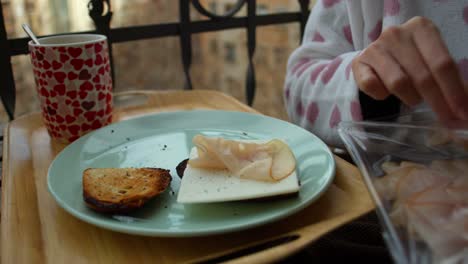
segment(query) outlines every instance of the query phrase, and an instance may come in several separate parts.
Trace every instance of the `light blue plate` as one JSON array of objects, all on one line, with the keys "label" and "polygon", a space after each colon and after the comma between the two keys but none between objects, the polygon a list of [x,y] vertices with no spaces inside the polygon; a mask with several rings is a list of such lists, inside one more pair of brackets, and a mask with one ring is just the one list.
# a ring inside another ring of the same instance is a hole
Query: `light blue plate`
[{"label": "light blue plate", "polygon": [[[102,128],[79,139],[64,149],[51,164],[48,174],[48,187],[51,194],[62,208],[81,220],[100,227],[126,233],[142,235],[175,237],[207,235],[235,231],[254,227],[286,217],[302,209],[314,201],[325,191],[332,181],[335,171],[335,164],[332,154],[324,143],[308,131],[284,121],[260,115],[237,112],[217,111],[185,111],[156,114],[124,121]],[[297,170],[301,184],[299,195],[266,201],[251,201],[190,205],[183,205],[176,202],[177,192],[180,182],[175,169],[179,162],[187,158],[192,145],[192,137],[200,133],[211,136],[221,136],[233,139],[266,139],[277,138],[284,139],[290,146],[297,159]],[[149,202],[142,208],[126,216],[107,215],[94,212],[85,206],[82,196],[82,170],[91,167],[157,167],[170,169],[173,179],[169,190]]]}]

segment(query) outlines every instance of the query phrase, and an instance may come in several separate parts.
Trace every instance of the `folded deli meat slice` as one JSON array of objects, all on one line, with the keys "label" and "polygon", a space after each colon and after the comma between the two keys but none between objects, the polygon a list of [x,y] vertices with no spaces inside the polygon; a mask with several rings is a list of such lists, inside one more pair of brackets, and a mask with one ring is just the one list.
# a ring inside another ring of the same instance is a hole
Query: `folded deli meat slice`
[{"label": "folded deli meat slice", "polygon": [[264,143],[256,143],[244,141],[228,140],[223,138],[213,137],[206,137],[202,135],[197,135],[193,138],[193,142],[197,150],[198,157],[189,160],[188,164],[194,168],[211,169],[227,169],[235,176],[246,179],[274,182],[278,181],[288,176],[295,170],[296,162],[294,155],[286,143],[278,139],[274,139]]}]

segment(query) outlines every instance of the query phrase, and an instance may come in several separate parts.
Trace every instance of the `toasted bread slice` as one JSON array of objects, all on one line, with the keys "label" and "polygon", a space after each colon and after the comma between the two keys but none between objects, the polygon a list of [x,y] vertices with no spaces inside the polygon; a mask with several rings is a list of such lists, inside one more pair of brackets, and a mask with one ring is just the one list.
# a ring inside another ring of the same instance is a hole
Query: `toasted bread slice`
[{"label": "toasted bread slice", "polygon": [[87,206],[99,212],[120,213],[124,213],[141,207],[150,199],[163,192],[169,186],[172,179],[169,170],[158,168],[88,168],[83,173],[83,197]]}]

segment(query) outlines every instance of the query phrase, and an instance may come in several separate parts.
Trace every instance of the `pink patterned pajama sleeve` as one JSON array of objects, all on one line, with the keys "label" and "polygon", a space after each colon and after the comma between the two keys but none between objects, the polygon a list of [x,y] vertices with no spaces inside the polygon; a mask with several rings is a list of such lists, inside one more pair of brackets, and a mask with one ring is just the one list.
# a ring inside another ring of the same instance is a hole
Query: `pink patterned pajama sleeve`
[{"label": "pink patterned pajama sleeve", "polygon": [[293,122],[313,132],[327,143],[335,146],[341,144],[335,129],[340,120],[362,120],[358,94],[358,90],[351,72],[351,61],[360,52],[354,49],[347,7],[345,1],[329,1],[317,1],[308,20],[302,44],[291,56],[288,62],[285,90],[285,97],[288,114]]},{"label": "pink patterned pajama sleeve", "polygon": [[332,146],[343,146],[337,132],[337,124],[341,121],[362,120],[361,105],[359,91],[351,71],[351,62],[361,51],[378,38],[383,29],[393,25],[400,25],[415,16],[424,16],[429,18],[439,27],[443,38],[467,80],[468,58],[468,1],[432,0],[317,0],[308,19],[301,46],[292,53],[288,62],[286,79],[284,89],[284,98],[287,111],[291,121],[307,129]]}]

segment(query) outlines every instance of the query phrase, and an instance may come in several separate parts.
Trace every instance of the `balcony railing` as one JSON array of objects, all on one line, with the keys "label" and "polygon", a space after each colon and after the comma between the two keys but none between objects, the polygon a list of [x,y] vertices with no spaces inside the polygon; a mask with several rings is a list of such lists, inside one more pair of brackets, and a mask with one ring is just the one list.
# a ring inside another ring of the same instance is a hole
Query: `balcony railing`
[{"label": "balcony railing", "polygon": [[[110,24],[113,14],[110,0],[90,0],[88,4],[89,14],[95,25],[95,31],[79,32],[75,33],[94,33],[105,34],[108,38],[112,64],[112,43],[119,43],[123,42],[173,36],[178,36],[180,41],[181,57],[185,79],[184,89],[192,89],[192,83],[190,75],[190,69],[192,62],[192,47],[191,34],[238,28],[246,28],[247,40],[246,46],[248,53],[248,63],[245,86],[247,103],[251,105],[255,96],[256,83],[254,66],[252,61],[254,56],[256,45],[256,28],[260,26],[299,22],[302,37],[309,12],[309,0],[298,0],[299,8],[298,12],[288,12],[260,15],[256,13],[257,0],[239,0],[224,14],[215,14],[209,11],[197,0],[179,0],[179,21],[174,23],[154,24],[140,26],[111,28]],[[14,113],[16,97],[14,78],[11,61],[12,56],[28,54],[28,38],[20,38],[8,39],[7,36],[2,7],[0,4],[0,97],[10,120],[14,118]],[[202,15],[207,16],[207,20],[192,21],[190,15],[191,8],[195,9]],[[246,16],[234,16],[246,5],[247,12]]]}]

